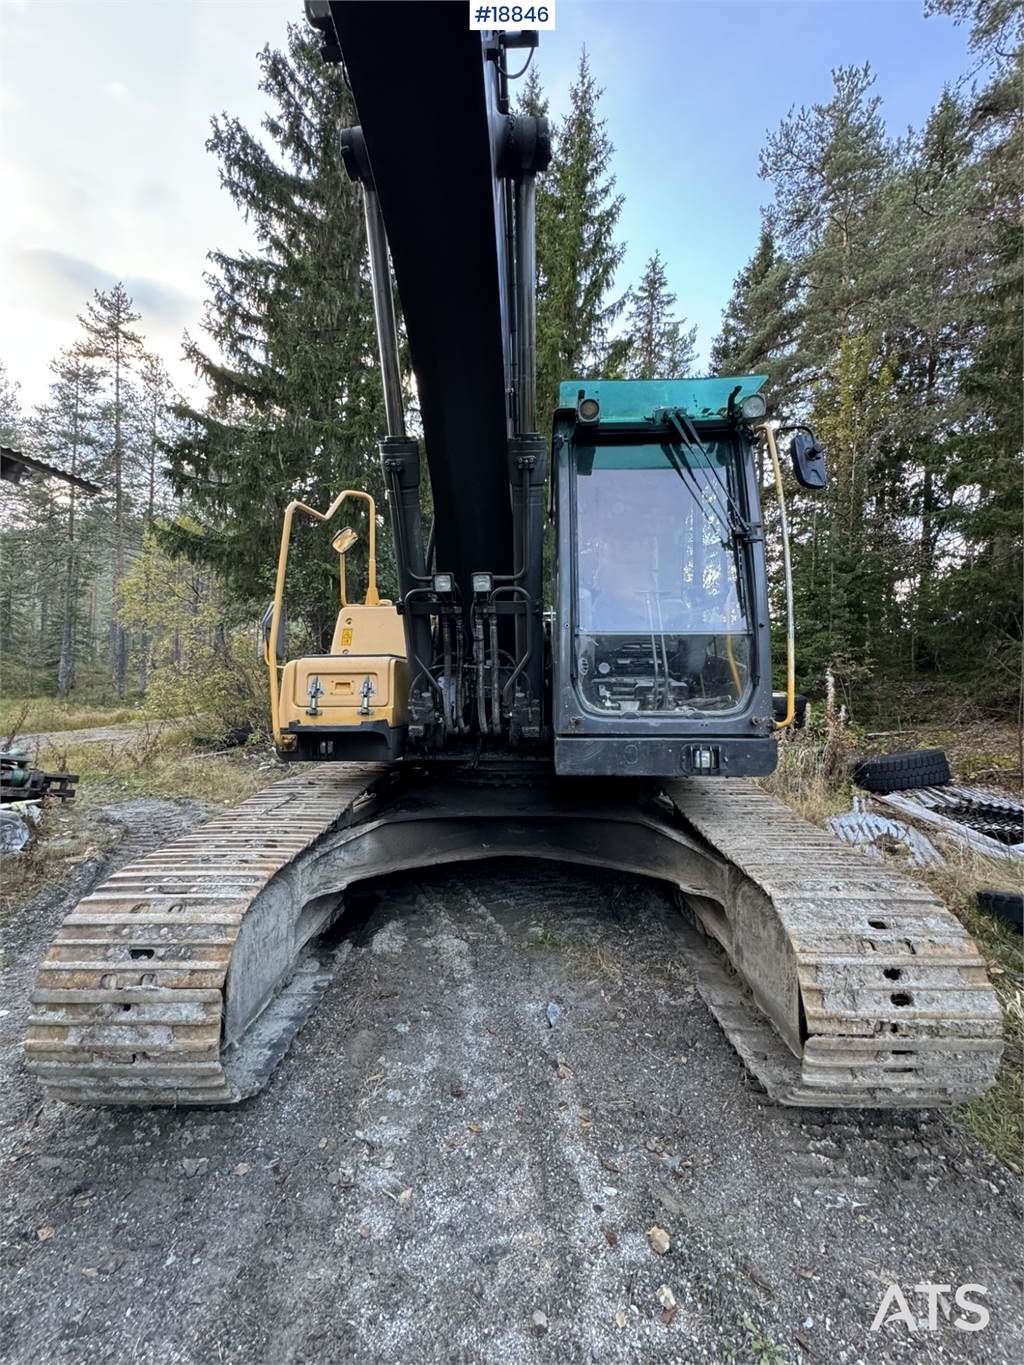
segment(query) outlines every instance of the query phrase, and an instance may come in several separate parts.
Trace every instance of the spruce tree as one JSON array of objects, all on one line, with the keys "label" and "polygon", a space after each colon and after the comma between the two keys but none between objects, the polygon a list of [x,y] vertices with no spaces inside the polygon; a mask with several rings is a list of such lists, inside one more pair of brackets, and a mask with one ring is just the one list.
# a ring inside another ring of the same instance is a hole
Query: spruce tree
[{"label": "spruce tree", "polygon": [[[206,407],[179,407],[184,433],[168,447],[171,479],[201,524],[181,523],[163,533],[165,542],[215,566],[241,600],[250,604],[271,594],[284,506],[295,497],[321,509],[345,486],[365,487],[382,497],[376,443],[384,424],[366,257],[361,190],[348,179],[340,159],[339,130],[358,121],[342,69],[322,62],[316,37],[304,26],[290,25],[286,51],[262,50],[260,87],[274,107],[263,123],[264,141],[227,114],[214,118],[207,148],[220,162],[221,180],[257,236],[257,252],[213,251],[207,281],[211,293],[203,325],[207,344],[186,337],[186,352],[211,394]],[[288,598],[292,613],[306,621],[317,645],[326,643],[333,623],[336,561],[323,530],[313,530],[298,523],[289,567]]]},{"label": "spruce tree", "polygon": [[[554,130],[552,160],[548,171],[539,178],[537,211],[538,299],[538,411],[550,414],[556,405],[560,381],[576,377],[598,377],[618,364],[623,346],[611,334],[626,300],[610,296],[625,247],[615,237],[624,197],[616,193],[611,165],[614,149],[598,111],[601,94],[584,49],[570,93],[570,110]],[[527,112],[545,113],[546,107],[537,78],[530,79],[520,105]]]},{"label": "spruce tree", "polygon": [[867,65],[833,71],[834,94],[830,100],[789,114],[769,137],[761,155],[760,172],[774,189],[774,220],[778,244],[800,267],[799,283],[804,304],[798,361],[811,379],[838,356],[840,340],[866,328],[876,301],[875,274],[879,266],[877,205],[891,157],[880,113],[880,98],[873,93],[874,77]]},{"label": "spruce tree", "polygon": [[713,373],[723,375],[764,372],[768,374],[767,396],[774,406],[785,407],[793,377],[793,350],[799,320],[793,267],[776,246],[770,214],[765,214],[757,249],[749,262],[735,279],[731,296],[723,315],[721,331],[712,346],[710,359]]},{"label": "spruce tree", "polygon": [[640,283],[630,296],[630,306],[626,326],[628,341],[625,363],[627,377],[639,379],[676,378],[692,374],[695,363],[696,326],[684,331],[685,321],[674,317],[673,312],[676,296],[668,289],[667,273],[658,251],[648,261]]}]

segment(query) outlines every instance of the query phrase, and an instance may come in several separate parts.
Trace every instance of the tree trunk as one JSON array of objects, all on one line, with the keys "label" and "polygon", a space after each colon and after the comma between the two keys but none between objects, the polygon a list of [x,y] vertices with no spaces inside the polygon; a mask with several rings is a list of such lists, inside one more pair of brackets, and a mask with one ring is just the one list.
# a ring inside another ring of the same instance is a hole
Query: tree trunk
[{"label": "tree trunk", "polygon": [[[63,583],[62,621],[60,649],[58,665],[58,696],[63,699],[67,697],[75,685],[75,648],[74,627],[76,584],[75,560],[76,556],[75,532],[76,504],[76,486],[70,484],[67,542],[67,553]],[[71,474],[76,476],[78,465],[79,415],[79,396],[76,384],[73,414],[72,433]]]},{"label": "tree trunk", "polygon": [[115,504],[113,596],[111,623],[111,667],[116,693],[119,699],[124,698],[126,685],[127,654],[125,632],[117,618],[117,589],[124,575],[124,535],[123,516],[124,508],[121,394],[121,354],[120,333],[115,341],[114,378],[115,397],[114,412],[114,453]]}]

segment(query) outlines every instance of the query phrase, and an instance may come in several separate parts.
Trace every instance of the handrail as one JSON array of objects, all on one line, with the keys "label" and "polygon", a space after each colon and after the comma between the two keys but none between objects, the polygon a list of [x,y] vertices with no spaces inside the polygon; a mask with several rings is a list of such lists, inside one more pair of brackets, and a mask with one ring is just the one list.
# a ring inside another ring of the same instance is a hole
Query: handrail
[{"label": "handrail", "polygon": [[790,547],[783,480],[774,434],[770,424],[766,422],[763,428],[773,469],[780,513],[786,605],[787,675],[786,691],[787,705],[785,717],[776,723],[775,729],[785,729],[792,725],[795,715],[795,636],[792,577]]},{"label": "handrail", "polygon": [[279,748],[294,746],[294,737],[282,735],[280,727],[280,684],[278,674],[278,643],[284,588],[294,513],[300,511],[323,524],[330,521],[347,497],[359,499],[368,503],[368,582],[365,605],[372,606],[379,605],[376,574],[376,519],[375,500],[371,495],[361,490],[346,489],[339,493],[326,512],[322,513],[297,499],[289,503],[284,514],[269,638],[266,655],[268,664],[272,727],[275,745]]}]

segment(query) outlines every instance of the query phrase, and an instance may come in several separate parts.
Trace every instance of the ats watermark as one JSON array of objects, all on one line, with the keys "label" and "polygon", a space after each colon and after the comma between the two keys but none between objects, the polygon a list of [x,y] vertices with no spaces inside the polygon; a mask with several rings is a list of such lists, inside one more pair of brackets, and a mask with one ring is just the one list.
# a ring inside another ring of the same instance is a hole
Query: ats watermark
[{"label": "ats watermark", "polygon": [[988,1294],[987,1287],[977,1284],[966,1284],[955,1287],[949,1284],[921,1282],[906,1290],[896,1283],[889,1283],[869,1330],[876,1332],[893,1323],[900,1323],[910,1332],[937,1331],[941,1321],[964,1333],[985,1330],[990,1320],[990,1311],[981,1300]]}]

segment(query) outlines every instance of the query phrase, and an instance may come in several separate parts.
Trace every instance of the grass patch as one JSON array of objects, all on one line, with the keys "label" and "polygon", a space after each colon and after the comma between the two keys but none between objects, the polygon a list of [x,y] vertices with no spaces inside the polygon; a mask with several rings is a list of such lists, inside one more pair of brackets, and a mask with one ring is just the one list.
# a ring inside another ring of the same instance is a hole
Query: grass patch
[{"label": "grass patch", "polygon": [[139,721],[142,717],[138,707],[122,703],[108,706],[61,701],[50,698],[30,698],[6,697],[0,703],[0,736],[5,737],[13,732],[17,735],[121,725]]},{"label": "grass patch", "polygon": [[762,787],[783,801],[812,824],[823,825],[828,817],[850,810],[853,792],[852,783],[841,766],[837,767],[834,752],[819,737],[801,732],[791,732],[780,737],[778,766],[773,774],[761,781]]},{"label": "grass patch", "polygon": [[73,772],[80,776],[80,790],[89,800],[99,793],[105,799],[120,795],[146,795],[173,798],[185,797],[233,805],[284,776],[281,766],[276,763],[268,751],[244,748],[223,753],[204,753],[194,750],[189,732],[176,728],[146,724],[130,739],[118,742],[68,743],[52,742],[42,746],[38,762],[42,767]]},{"label": "grass patch", "polygon": [[977,909],[976,895],[979,890],[1021,891],[1020,873],[1007,863],[967,853],[958,854],[948,843],[944,849],[946,865],[931,869],[912,869],[919,880],[925,881],[965,925],[987,962],[990,980],[1002,1007],[1005,1049],[995,1086],[980,1098],[957,1108],[954,1116],[988,1148],[1019,1174],[1024,1168],[1024,964],[1021,949],[1021,937],[1001,921]]}]

